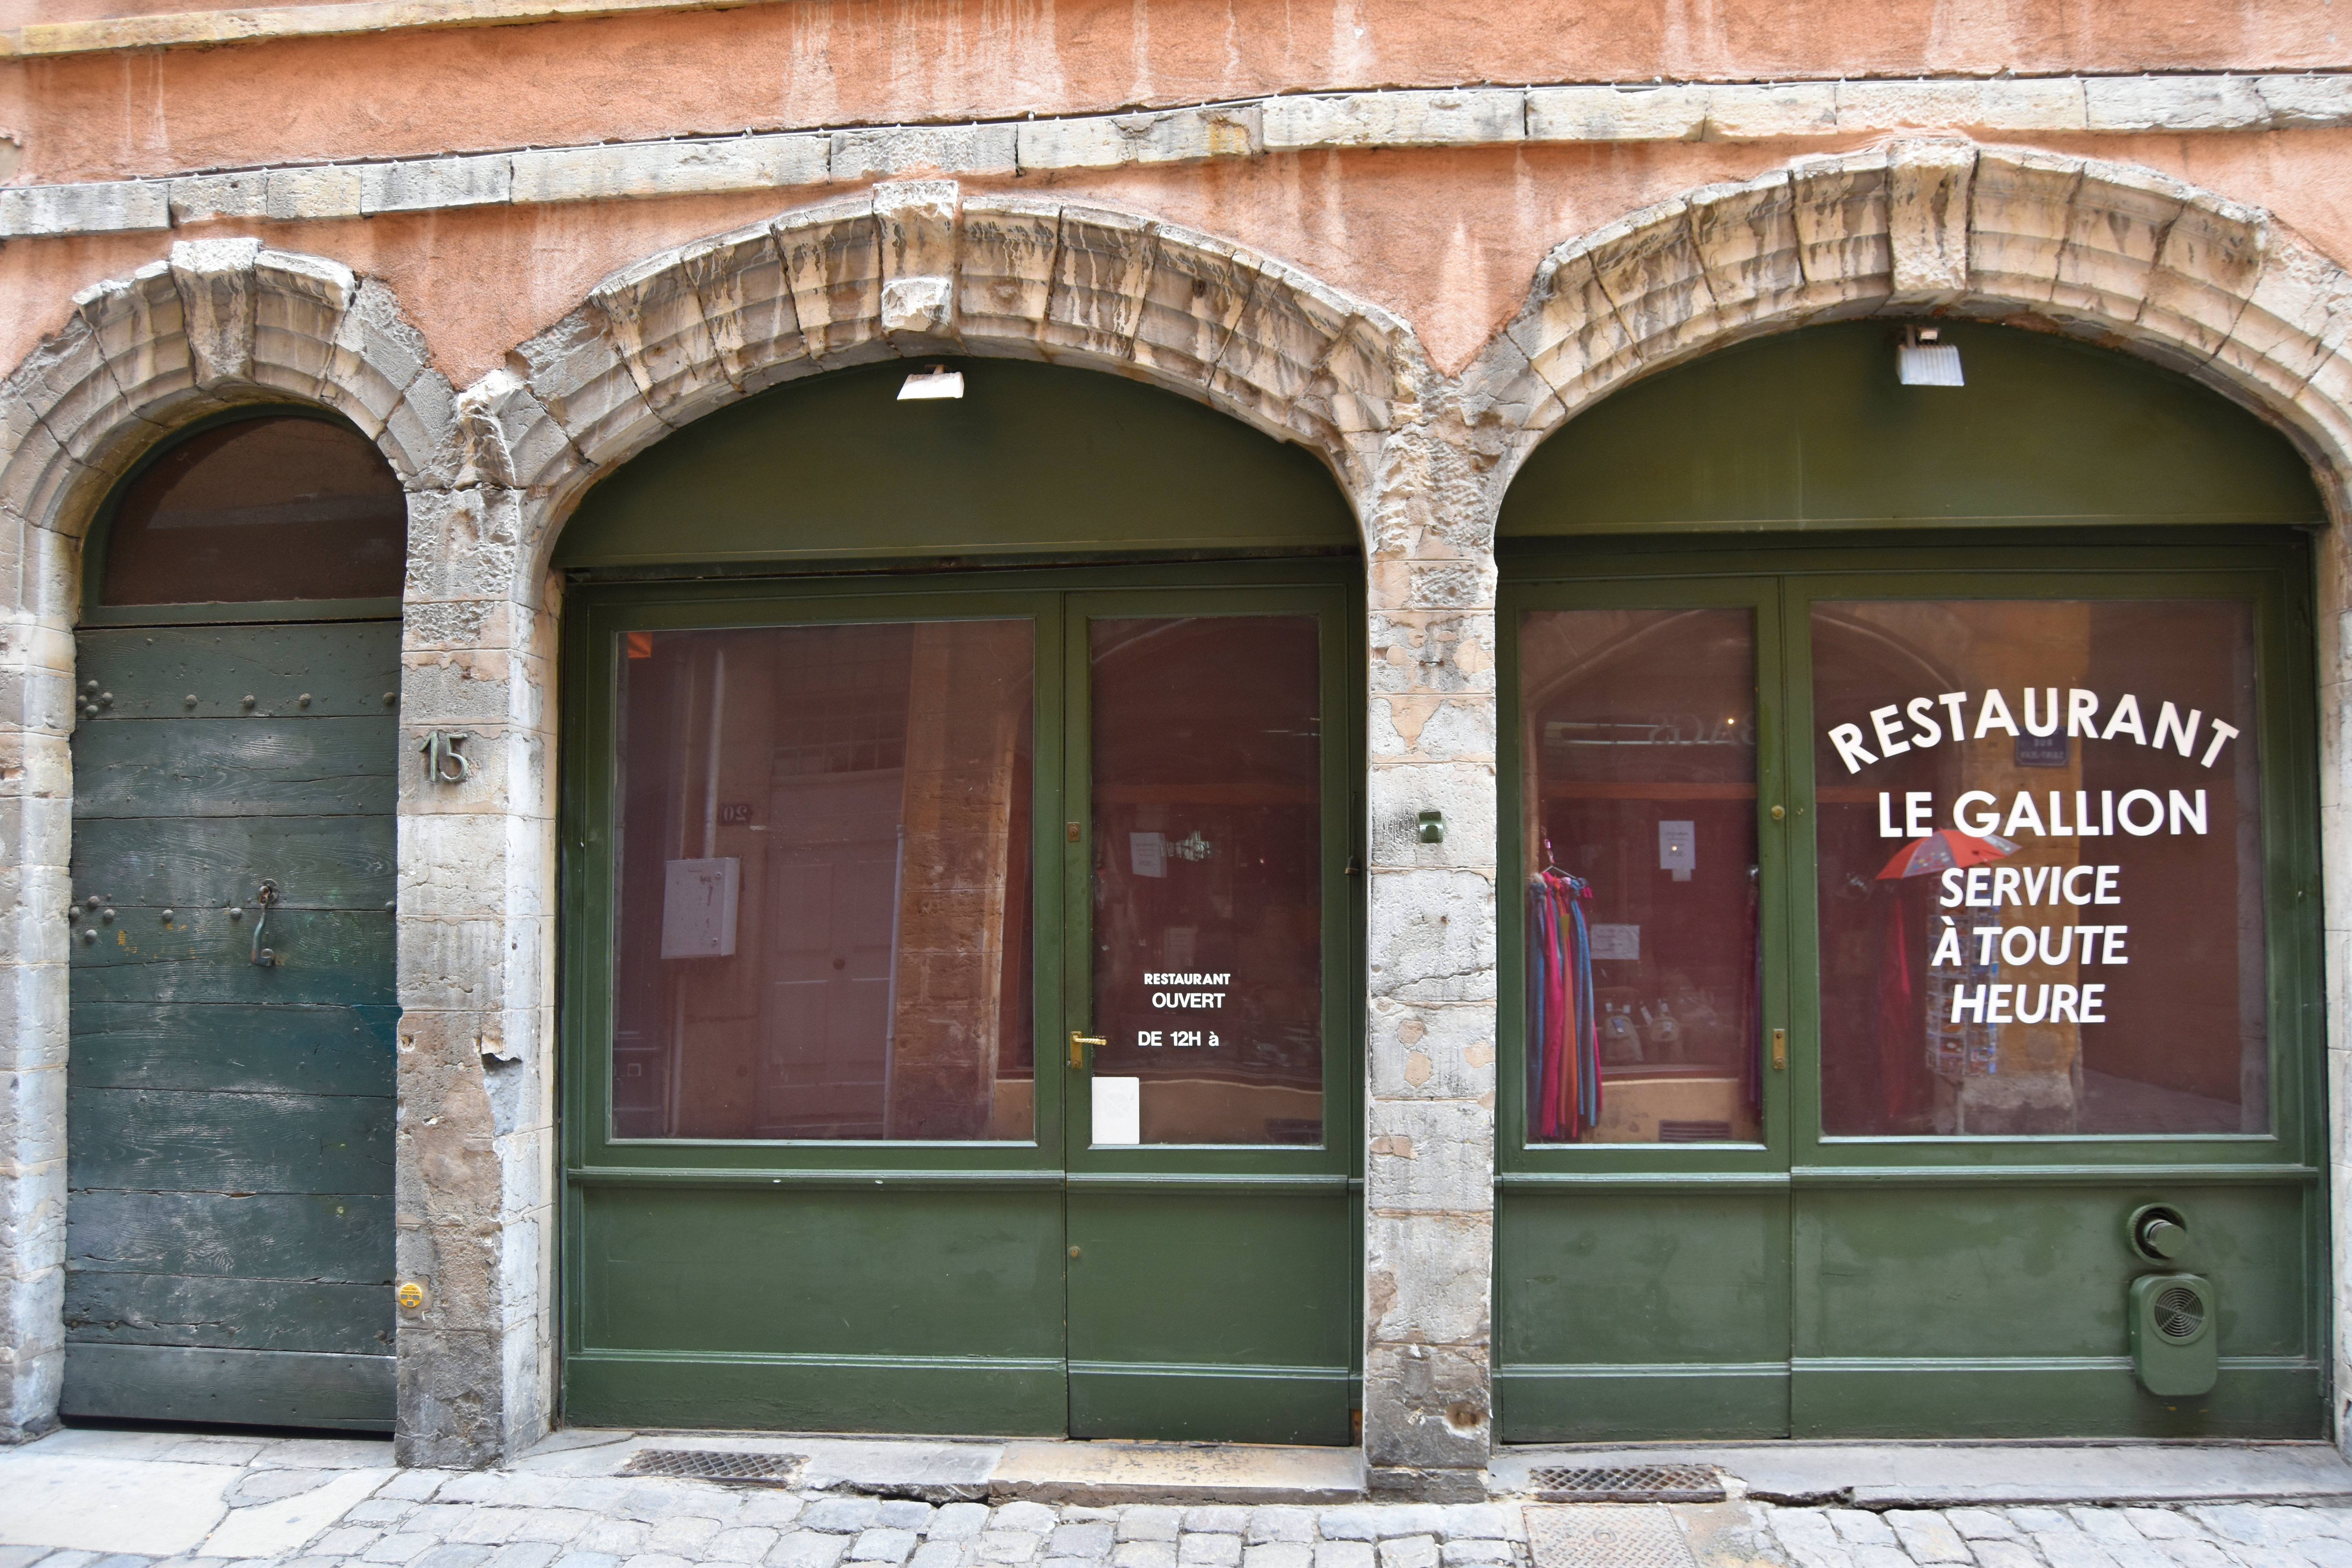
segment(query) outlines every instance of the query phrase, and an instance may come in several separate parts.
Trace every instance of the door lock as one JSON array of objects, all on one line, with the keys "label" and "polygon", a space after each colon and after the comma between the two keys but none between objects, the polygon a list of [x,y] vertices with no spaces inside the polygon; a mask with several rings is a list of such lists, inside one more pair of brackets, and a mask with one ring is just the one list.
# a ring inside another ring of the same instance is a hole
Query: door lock
[{"label": "door lock", "polygon": [[1083,1069],[1088,1066],[1087,1048],[1107,1047],[1108,1041],[1106,1037],[1087,1036],[1074,1030],[1070,1036],[1070,1048],[1069,1064],[1072,1068]]},{"label": "door lock", "polygon": [[1776,1028],[1771,1031],[1771,1068],[1777,1071],[1785,1071],[1788,1065],[1788,1031],[1784,1028]]}]

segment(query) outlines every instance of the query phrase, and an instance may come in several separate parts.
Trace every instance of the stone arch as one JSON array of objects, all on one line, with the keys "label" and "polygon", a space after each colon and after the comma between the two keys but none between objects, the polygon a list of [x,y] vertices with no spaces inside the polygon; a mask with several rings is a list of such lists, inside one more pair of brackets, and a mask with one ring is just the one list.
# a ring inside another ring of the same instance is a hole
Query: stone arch
[{"label": "stone arch", "polygon": [[1703,187],[1639,211],[1558,247],[1543,260],[1524,306],[1464,378],[1487,413],[1510,427],[1509,454],[1491,476],[1496,501],[1528,450],[1576,413],[1630,380],[1743,338],[1843,317],[1938,311],[1965,318],[2019,319],[2120,347],[2197,376],[2286,428],[2322,471],[2331,506],[2340,506],[2352,461],[2352,364],[2340,351],[2352,313],[2352,277],[2293,236],[2268,213],[2145,168],[2042,152],[1937,140],[1899,142],[1864,153],[1801,160],[1748,182]]},{"label": "stone arch", "polygon": [[[457,400],[458,482],[527,491],[538,520],[553,525],[596,475],[712,408],[803,375],[884,359],[937,353],[1041,359],[1137,377],[1203,402],[1279,438],[1306,444],[1334,469],[1360,511],[1381,437],[1406,417],[1423,361],[1404,322],[1273,258],[1173,223],[1076,203],[974,192],[946,180],[897,182],[655,255],[605,278],[575,311],[523,343]],[[539,526],[531,561],[543,561],[555,530]]]},{"label": "stone arch", "polygon": [[[328,258],[268,249],[252,238],[175,243],[168,256],[122,279],[100,282],[74,296],[75,313],[0,385],[7,446],[0,451],[0,505],[34,528],[78,540],[104,489],[139,455],[173,427],[217,408],[272,398],[309,403],[341,413],[374,443],[410,490],[432,486],[454,395],[387,286]],[[37,613],[69,613],[66,606],[27,604]]]}]

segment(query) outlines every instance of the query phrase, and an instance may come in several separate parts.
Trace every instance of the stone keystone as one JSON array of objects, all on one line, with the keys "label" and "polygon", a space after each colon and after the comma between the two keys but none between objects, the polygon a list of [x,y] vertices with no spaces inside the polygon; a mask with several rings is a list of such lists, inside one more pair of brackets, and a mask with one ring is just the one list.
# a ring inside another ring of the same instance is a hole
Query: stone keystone
[{"label": "stone keystone", "polygon": [[247,379],[251,373],[254,324],[253,274],[262,246],[257,238],[223,238],[173,244],[169,263],[183,304],[185,333],[198,385],[208,387],[223,381]]}]

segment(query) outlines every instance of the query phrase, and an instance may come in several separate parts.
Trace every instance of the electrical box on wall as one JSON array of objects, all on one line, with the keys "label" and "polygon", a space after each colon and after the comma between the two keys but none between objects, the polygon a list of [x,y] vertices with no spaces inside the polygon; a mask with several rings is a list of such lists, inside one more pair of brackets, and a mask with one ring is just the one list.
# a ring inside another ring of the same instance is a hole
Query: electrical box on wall
[{"label": "electrical box on wall", "polygon": [[2137,1377],[2150,1393],[2164,1395],[2197,1395],[2210,1392],[2218,1379],[2218,1292],[2211,1279],[2191,1274],[2151,1274],[2134,1279],[2129,1290],[2129,1321],[2131,1351]]},{"label": "electrical box on wall", "polygon": [[730,956],[735,952],[740,879],[737,857],[671,860],[666,866],[661,947],[663,959]]}]

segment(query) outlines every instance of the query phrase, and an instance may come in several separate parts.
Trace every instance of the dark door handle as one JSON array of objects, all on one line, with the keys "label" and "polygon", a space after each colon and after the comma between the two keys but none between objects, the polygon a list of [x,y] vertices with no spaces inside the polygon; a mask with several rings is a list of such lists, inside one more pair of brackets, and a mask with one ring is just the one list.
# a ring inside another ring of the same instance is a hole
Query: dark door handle
[{"label": "dark door handle", "polygon": [[251,962],[258,967],[274,967],[278,960],[273,950],[263,945],[269,915],[279,897],[278,886],[273,880],[266,879],[261,882],[255,897],[255,902],[261,910],[253,932]]}]

